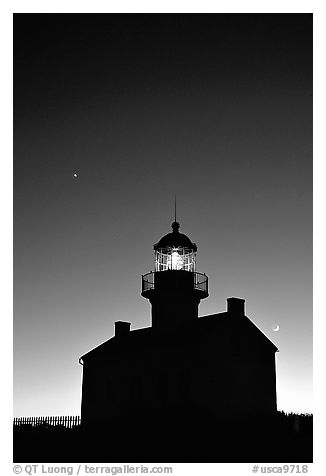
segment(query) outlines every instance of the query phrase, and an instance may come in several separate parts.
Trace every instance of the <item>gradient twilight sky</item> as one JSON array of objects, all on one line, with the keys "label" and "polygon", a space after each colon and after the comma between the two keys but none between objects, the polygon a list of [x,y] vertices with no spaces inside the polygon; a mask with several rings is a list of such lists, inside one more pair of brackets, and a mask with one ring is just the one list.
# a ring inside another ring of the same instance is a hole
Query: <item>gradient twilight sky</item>
[{"label": "gradient twilight sky", "polygon": [[[246,298],[246,314],[279,348],[277,359],[278,408],[290,411],[312,411],[312,14],[242,14],[124,15],[14,14],[14,416],[79,414],[82,370],[77,358],[113,335],[114,320],[131,320],[133,329],[150,325],[150,304],[140,296],[141,275],[154,268],[152,245],[170,229],[176,192],[181,230],[198,244],[197,270],[209,275],[210,297],[200,305],[200,315],[225,311],[227,296]],[[272,332],[277,323],[281,330]]]}]

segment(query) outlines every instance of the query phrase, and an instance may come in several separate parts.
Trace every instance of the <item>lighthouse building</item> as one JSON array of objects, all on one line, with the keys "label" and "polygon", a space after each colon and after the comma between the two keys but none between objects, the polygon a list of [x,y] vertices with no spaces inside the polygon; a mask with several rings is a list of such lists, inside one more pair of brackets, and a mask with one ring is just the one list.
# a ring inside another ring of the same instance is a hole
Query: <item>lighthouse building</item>
[{"label": "lighthouse building", "polygon": [[208,276],[196,270],[197,245],[181,232],[179,222],[173,221],[172,231],[160,239],[154,246],[155,271],[142,275],[142,296],[148,300],[151,306],[151,327],[131,330],[131,322],[115,321],[115,333],[112,337],[80,358],[83,369],[81,419],[84,425],[101,424],[136,414],[149,415],[177,414],[182,411],[193,415],[211,415],[215,418],[228,414],[243,416],[248,415],[271,414],[277,411],[276,396],[275,355],[276,347],[245,314],[245,300],[234,297],[227,298],[226,311],[199,317],[198,312],[200,301],[208,297]]}]

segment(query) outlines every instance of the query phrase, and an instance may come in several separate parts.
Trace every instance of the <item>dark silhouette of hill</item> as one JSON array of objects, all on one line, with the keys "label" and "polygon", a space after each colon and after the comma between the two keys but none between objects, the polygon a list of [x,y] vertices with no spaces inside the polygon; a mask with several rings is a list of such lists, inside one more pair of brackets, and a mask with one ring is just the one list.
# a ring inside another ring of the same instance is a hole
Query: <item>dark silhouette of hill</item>
[{"label": "dark silhouette of hill", "polygon": [[313,458],[312,433],[313,415],[277,413],[274,417],[234,418],[229,414],[216,419],[203,410],[192,411],[176,408],[174,412],[137,415],[128,414],[100,427],[86,428],[82,425],[72,428],[42,425],[34,427],[28,425],[14,427],[14,462],[119,462],[123,463],[136,462],[278,462],[310,463]]}]

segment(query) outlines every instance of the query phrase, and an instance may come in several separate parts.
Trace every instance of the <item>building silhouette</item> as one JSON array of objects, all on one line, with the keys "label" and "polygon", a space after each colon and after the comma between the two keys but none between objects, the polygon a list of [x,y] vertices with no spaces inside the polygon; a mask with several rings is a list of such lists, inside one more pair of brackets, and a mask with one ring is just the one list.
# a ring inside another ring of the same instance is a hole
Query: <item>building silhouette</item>
[{"label": "building silhouette", "polygon": [[142,276],[142,294],[151,304],[151,327],[130,330],[131,322],[115,321],[115,335],[80,358],[83,370],[81,418],[84,425],[93,425],[128,419],[131,415],[178,415],[182,412],[192,416],[209,415],[216,418],[222,415],[255,416],[263,414],[272,414],[277,412],[275,358],[276,347],[245,314],[245,300],[234,297],[228,298],[226,312],[198,317],[198,307],[201,300],[208,297],[208,277],[196,271],[196,258],[197,246],[185,235],[179,232],[180,225],[175,220],[172,224],[172,232],[167,234],[154,246],[155,260],[155,271]]}]

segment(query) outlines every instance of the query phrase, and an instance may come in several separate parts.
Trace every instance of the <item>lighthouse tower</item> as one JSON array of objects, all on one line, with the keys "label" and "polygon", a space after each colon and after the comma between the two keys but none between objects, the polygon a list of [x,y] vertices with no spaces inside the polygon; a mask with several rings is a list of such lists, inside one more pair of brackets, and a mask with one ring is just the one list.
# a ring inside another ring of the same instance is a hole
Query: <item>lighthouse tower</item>
[{"label": "lighthouse tower", "polygon": [[186,235],[179,232],[180,224],[175,220],[172,224],[172,231],[164,236],[154,245],[155,265],[155,272],[152,271],[142,276],[142,291],[141,295],[150,301],[151,305],[151,309],[152,325],[153,329],[162,330],[181,325],[186,321],[193,320],[198,317],[198,308],[200,301],[208,296],[208,277],[204,274],[196,272],[196,258],[197,246]]}]

